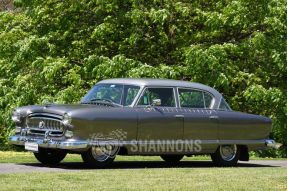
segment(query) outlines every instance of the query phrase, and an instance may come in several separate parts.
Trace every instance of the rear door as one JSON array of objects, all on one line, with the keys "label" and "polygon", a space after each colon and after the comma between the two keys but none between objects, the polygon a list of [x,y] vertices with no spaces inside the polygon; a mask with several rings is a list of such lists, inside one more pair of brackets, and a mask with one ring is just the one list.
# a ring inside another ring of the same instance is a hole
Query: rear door
[{"label": "rear door", "polygon": [[216,142],[218,138],[218,116],[216,110],[210,109],[214,102],[213,95],[207,92],[195,89],[185,88],[178,88],[179,101],[182,113],[184,116],[184,139],[201,140],[203,144]]}]

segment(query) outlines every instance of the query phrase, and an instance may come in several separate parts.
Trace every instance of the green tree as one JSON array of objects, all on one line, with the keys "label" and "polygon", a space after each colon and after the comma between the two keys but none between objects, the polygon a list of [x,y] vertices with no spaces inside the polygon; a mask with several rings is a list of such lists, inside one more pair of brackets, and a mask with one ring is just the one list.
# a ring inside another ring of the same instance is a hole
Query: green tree
[{"label": "green tree", "polygon": [[[215,87],[225,96],[233,109],[253,113],[269,116],[273,119],[273,125],[272,136],[278,141],[287,145],[287,96],[286,91],[287,67],[286,63],[287,59],[287,2],[283,0],[234,0],[214,1],[198,0],[194,1],[162,0],[79,0],[67,0],[63,1],[53,0],[42,1],[38,0],[15,0],[16,11],[0,12],[0,144],[6,144],[8,135],[13,126],[10,119],[11,112],[15,107],[30,104],[40,104],[45,100],[66,103],[77,102],[80,98],[93,84],[102,79],[120,77],[143,77],[180,79],[199,82]],[[270,153],[270,155],[286,156],[287,151]]]}]

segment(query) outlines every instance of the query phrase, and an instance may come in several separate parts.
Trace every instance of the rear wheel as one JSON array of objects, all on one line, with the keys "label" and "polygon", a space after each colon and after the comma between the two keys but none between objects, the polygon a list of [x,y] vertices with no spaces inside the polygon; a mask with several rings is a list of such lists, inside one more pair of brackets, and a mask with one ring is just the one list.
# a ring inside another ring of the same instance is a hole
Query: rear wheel
[{"label": "rear wheel", "polygon": [[236,146],[238,145],[222,145],[220,146],[219,146],[215,153],[211,154],[211,156],[213,163],[217,166],[233,166],[237,165],[237,163],[239,159],[240,153],[240,149]]},{"label": "rear wheel", "polygon": [[110,152],[107,152],[107,149],[114,149],[112,148],[108,148],[104,147],[92,146],[88,151],[81,154],[83,161],[88,165],[92,167],[97,167],[101,168],[105,167],[109,165],[114,161],[115,157],[115,155],[111,155]]},{"label": "rear wheel", "polygon": [[169,163],[178,163],[183,157],[183,155],[161,155],[161,158],[165,161]]},{"label": "rear wheel", "polygon": [[42,164],[49,165],[55,165],[59,163],[65,158],[67,154],[66,152],[62,150],[50,149],[40,148],[38,152],[39,153],[34,153],[34,155],[38,161],[42,163]]}]

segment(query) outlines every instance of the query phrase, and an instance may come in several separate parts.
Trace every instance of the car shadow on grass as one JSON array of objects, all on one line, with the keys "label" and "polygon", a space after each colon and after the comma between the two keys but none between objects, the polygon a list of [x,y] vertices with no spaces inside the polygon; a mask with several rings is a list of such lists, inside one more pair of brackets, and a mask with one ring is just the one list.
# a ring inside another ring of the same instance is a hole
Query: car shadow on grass
[{"label": "car shadow on grass", "polygon": [[[103,169],[143,169],[148,168],[152,169],[161,168],[212,168],[217,167],[210,161],[182,161],[176,164],[170,164],[163,161],[116,161]],[[98,169],[88,166],[81,162],[64,162],[57,165],[51,166],[47,166],[40,163],[24,163],[20,165],[22,165],[34,167],[53,168],[69,170],[79,170]],[[251,168],[258,167],[279,167],[281,166],[271,165],[260,164],[246,163],[240,163],[234,168],[243,167],[253,167]]]}]

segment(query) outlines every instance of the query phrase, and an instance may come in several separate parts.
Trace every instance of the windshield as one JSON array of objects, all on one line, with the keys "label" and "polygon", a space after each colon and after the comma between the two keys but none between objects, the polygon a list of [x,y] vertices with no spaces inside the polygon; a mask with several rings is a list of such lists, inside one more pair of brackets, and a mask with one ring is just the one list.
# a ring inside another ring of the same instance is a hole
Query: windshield
[{"label": "windshield", "polygon": [[132,104],[135,98],[139,91],[140,87],[138,86],[129,85],[115,84],[97,84],[87,93],[81,101],[81,103],[105,102],[126,106],[128,106]]}]

